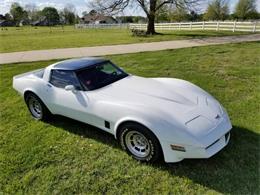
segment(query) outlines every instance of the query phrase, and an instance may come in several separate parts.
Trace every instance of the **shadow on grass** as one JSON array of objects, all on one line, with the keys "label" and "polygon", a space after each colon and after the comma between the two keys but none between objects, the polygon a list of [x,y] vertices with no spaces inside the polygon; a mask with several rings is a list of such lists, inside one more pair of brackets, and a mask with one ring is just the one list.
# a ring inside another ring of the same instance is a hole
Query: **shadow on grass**
[{"label": "shadow on grass", "polygon": [[[247,129],[235,126],[232,130],[230,142],[227,147],[217,154],[209,159],[201,159],[195,160],[189,159],[176,163],[166,163],[162,162],[154,164],[146,164],[148,165],[167,172],[171,175],[187,178],[198,184],[222,193],[239,194],[259,194],[259,157],[260,159],[259,150],[259,135]],[[51,125],[60,127],[69,132],[85,137],[91,138],[116,148],[121,148],[112,135],[92,126],[60,116],[56,116],[50,123]]]}]

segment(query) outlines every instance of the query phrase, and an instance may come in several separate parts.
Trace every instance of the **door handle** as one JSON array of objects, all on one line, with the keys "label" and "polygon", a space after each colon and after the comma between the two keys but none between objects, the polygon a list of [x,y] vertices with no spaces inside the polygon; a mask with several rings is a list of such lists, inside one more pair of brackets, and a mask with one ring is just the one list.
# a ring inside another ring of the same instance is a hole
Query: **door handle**
[{"label": "door handle", "polygon": [[53,85],[47,84],[47,86],[51,88],[52,86]]}]

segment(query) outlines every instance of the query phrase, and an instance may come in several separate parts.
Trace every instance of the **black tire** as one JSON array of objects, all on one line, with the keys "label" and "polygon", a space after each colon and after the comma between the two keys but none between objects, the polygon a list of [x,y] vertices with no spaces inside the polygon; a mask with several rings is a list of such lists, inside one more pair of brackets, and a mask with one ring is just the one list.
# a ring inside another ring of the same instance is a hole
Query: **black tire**
[{"label": "black tire", "polygon": [[[148,129],[142,125],[137,123],[131,122],[123,124],[119,128],[119,136],[118,136],[121,147],[130,155],[135,159],[142,162],[154,162],[160,160],[162,156],[162,151],[161,146],[156,136]],[[141,143],[141,147],[137,140],[136,142],[134,136],[141,136],[142,140],[142,145]],[[150,149],[147,148],[149,147]]]},{"label": "black tire", "polygon": [[[29,92],[25,94],[25,101],[28,108],[32,116],[35,120],[47,121],[50,118],[51,114],[47,107],[45,105],[38,96],[31,92]],[[37,105],[38,110],[37,108],[31,108],[36,106],[32,106],[32,102],[35,102]]]}]

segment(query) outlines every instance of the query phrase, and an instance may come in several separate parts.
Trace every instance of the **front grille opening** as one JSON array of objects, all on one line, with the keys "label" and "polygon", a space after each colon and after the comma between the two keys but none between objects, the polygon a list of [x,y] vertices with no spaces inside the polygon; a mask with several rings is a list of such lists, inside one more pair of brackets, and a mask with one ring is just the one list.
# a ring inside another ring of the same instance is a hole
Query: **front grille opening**
[{"label": "front grille opening", "polygon": [[221,139],[217,139],[217,140],[205,148],[208,149],[209,148],[219,141]]},{"label": "front grille opening", "polygon": [[225,134],[225,141],[227,142],[228,141],[230,136],[230,132],[229,132]]}]

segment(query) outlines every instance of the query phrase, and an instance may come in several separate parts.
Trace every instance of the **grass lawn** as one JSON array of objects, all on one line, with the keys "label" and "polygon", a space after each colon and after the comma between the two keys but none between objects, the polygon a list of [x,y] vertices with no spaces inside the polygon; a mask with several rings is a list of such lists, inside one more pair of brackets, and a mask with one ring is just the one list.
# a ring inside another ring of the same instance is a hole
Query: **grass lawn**
[{"label": "grass lawn", "polygon": [[175,77],[188,80],[200,86],[216,97],[226,108],[231,118],[233,126],[230,143],[225,149],[210,159],[198,160],[185,160],[179,163],[171,164],[162,163],[152,164],[142,164],[134,160],[120,149],[119,145],[112,136],[93,127],[62,117],[55,117],[50,123],[37,122],[32,119],[22,99],[12,88],[12,76],[45,66],[55,61],[48,61],[6,65],[0,66],[1,74],[1,94],[0,107],[1,115],[0,138],[0,191],[9,194],[19,193],[24,194],[70,194],[74,193],[109,194],[200,194],[204,193],[213,194],[219,193],[232,194],[259,194],[259,139],[260,129],[259,104],[260,42],[233,44],[192,48],[124,55],[110,56],[113,61],[132,74],[149,77]]},{"label": "grass lawn", "polygon": [[64,30],[60,27],[36,27],[38,28],[30,27],[22,27],[18,28],[14,27],[11,27],[6,30],[0,29],[0,53],[20,51],[45,49],[62,48],[80,47],[87,46],[108,45],[117,44],[136,43],[145,42],[160,41],[182,39],[199,38],[211,36],[224,36],[229,35],[250,34],[243,32],[227,32],[223,31],[219,32],[215,31],[169,31],[163,32],[163,35],[150,36],[146,37],[132,37],[130,30],[124,29],[75,29],[71,26],[65,26]]}]

